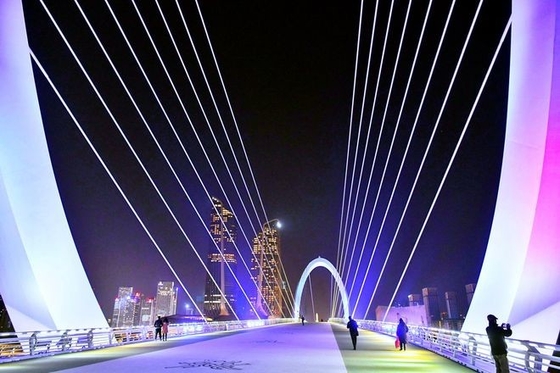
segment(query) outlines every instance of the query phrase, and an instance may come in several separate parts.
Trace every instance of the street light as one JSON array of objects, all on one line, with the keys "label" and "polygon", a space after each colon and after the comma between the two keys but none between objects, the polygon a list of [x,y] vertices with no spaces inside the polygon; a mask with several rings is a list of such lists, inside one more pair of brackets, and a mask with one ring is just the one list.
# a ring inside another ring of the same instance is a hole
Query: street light
[{"label": "street light", "polygon": [[264,223],[262,227],[262,231],[264,232],[265,226],[268,226],[269,229],[271,229],[271,223],[277,223],[272,227],[277,228],[281,228],[282,225],[279,219],[273,219]]}]

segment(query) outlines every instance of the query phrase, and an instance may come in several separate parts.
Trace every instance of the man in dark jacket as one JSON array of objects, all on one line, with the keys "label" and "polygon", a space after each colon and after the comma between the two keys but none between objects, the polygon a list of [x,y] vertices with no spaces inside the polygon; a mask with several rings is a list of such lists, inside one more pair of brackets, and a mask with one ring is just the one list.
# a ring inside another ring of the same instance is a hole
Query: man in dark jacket
[{"label": "man in dark jacket", "polygon": [[512,331],[509,323],[499,326],[497,323],[497,317],[491,314],[486,317],[490,325],[485,329],[488,336],[491,349],[491,353],[495,361],[496,367],[496,373],[509,373],[509,365],[507,357],[507,345],[504,338],[512,335]]},{"label": "man in dark jacket", "polygon": [[159,336],[159,340],[162,340],[162,335],[161,331],[163,324],[163,322],[160,315],[154,323],[155,331],[155,338],[153,339],[157,340]]},{"label": "man in dark jacket", "polygon": [[349,330],[353,346],[353,349],[356,350],[357,338],[359,334],[358,329],[358,325],[356,321],[350,316],[349,315],[349,320],[347,324],[347,327]]}]

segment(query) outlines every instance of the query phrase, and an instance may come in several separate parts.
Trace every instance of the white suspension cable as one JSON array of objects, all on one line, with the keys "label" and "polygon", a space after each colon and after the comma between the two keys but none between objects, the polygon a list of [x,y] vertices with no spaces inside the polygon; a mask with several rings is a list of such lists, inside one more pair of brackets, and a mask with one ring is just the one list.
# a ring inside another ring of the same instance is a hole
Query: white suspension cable
[{"label": "white suspension cable", "polygon": [[[409,0],[404,23],[402,30],[397,53],[390,84],[382,120],[382,127],[385,122],[389,104],[394,84],[396,74],[399,64],[403,41],[406,33],[412,0]],[[392,138],[384,166],[381,179],[379,183],[377,193],[372,211],[372,216],[374,215],[387,168],[399,126],[399,122],[397,122],[394,129]],[[356,251],[357,240],[359,233],[364,212],[369,194],[369,186],[366,190],[365,197],[362,206],[362,210],[354,238],[354,242],[352,248],[352,254],[350,258],[350,265],[352,264],[355,251]],[[349,294],[351,295],[356,277],[365,247],[363,245],[359,256],[359,260],[356,266]],[[358,187],[359,191],[363,173],[364,167],[366,159],[365,160],[365,153],[361,166]],[[356,205],[355,203],[352,220],[355,218]]]},{"label": "white suspension cable", "polygon": [[474,102],[465,124],[448,165],[426,217],[408,260],[403,271],[382,321],[385,321],[391,305],[395,298],[398,290],[407,271],[409,265],[416,250],[421,237],[442,189],[459,149],[469,125],[482,93],[484,89],[495,62],[505,39],[511,28],[512,20],[511,15],[503,32],[498,46],[494,54],[490,64]]},{"label": "white suspension cable", "polygon": [[[404,164],[411,140],[415,130],[417,123],[428,89],[429,88],[435,67],[438,60],[442,45],[446,35],[451,18],[455,3],[455,0],[454,0],[450,8],[439,42],[437,49],[424,90],[421,100],[409,139],[401,164],[400,171]],[[366,279],[369,273],[380,235],[381,229],[378,233],[378,237],[374,246],[373,252],[369,260],[363,280],[358,293],[358,298],[355,304],[358,304],[362,294]],[[371,214],[366,233],[366,238],[363,244],[367,241],[373,220],[373,216]]]},{"label": "white suspension cable", "polygon": [[387,254],[375,287],[366,310],[366,315],[371,305],[379,283],[393,248],[401,226],[407,211],[418,181],[426,159],[432,144],[434,138],[440,123],[441,118],[446,105],[464,56],[464,54],[468,45],[482,5],[484,0],[481,0],[479,3],[471,24],[458,60],[445,96],[425,151],[421,161],[412,187],[399,222],[397,229]]},{"label": "white suspension cable", "polygon": [[[245,190],[253,207],[253,211],[258,221],[258,214],[250,192],[244,177],[243,176],[243,172],[237,158],[218,107],[197,51],[197,49],[181,9],[178,3],[176,3],[185,29],[196,57],[201,72],[202,72],[205,82],[221,124],[222,128],[227,139],[230,150],[235,160],[236,165],[245,187]],[[173,44],[186,74],[188,75],[187,70],[164,15],[157,1],[156,2],[159,10]],[[238,190],[238,196],[242,204],[246,216],[250,216]],[[258,240],[258,235],[251,219],[248,219],[254,234]],[[213,131],[206,116],[205,117],[208,127],[213,134]],[[217,139],[214,137],[215,145],[220,149]],[[211,49],[211,45],[208,34],[206,35]],[[219,70],[216,59],[215,61],[216,68]],[[235,182],[232,175],[230,174],[233,183],[235,184]],[[234,117],[233,110],[230,106],[232,116]],[[225,85],[223,85],[223,80],[221,80],[226,94]],[[250,168],[250,164],[247,157],[247,162]],[[227,165],[225,158],[223,160],[227,167]],[[281,257],[279,263],[282,267]],[[267,264],[271,265],[268,262],[268,258],[266,258]],[[278,306],[281,307],[277,299]],[[242,144],[242,140],[240,136],[240,141]],[[282,293],[283,299],[285,295]],[[191,81],[191,86],[194,88]]]},{"label": "white suspension cable", "polygon": [[[137,161],[139,166],[141,167],[166,208],[174,220],[176,224],[191,247],[199,260],[207,271],[207,273],[211,275],[202,259],[199,255],[194,246],[178,221],[166,200],[143,163],[116,119],[87,72],[70,44],[47,7],[43,0],[40,1],[48,15],[54,25],[86,78],[110,117],[114,124]],[[76,0],[76,4],[79,6]]]},{"label": "white suspension cable", "polygon": [[[230,99],[229,98],[217,59],[215,55],[206,25],[198,1],[195,0],[198,12],[213,59],[223,90],[235,127],[238,137],[255,189],[257,195],[263,212],[265,221],[269,221],[252,168],[239,128]],[[279,262],[284,278],[288,284],[288,288],[290,296],[292,297],[287,299],[293,304],[293,296],[281,257],[279,257]],[[259,217],[244,178],[243,179],[244,184],[255,213]],[[186,28],[186,22],[178,1],[176,0],[176,4],[184,24]],[[240,174],[243,175],[243,174],[236,157],[236,162],[239,168]],[[235,154],[230,142],[229,144],[235,157]],[[194,43],[191,42],[195,51]]]},{"label": "white suspension cable", "polygon": [[[200,184],[204,190],[208,199],[213,205],[211,197],[197,169],[185,148],[167,113],[147,75],[123,30],[121,25],[108,2],[106,3],[133,56],[161,109],[168,123],[180,145],[186,157],[194,171]],[[167,162],[181,188],[191,204],[203,226],[206,228],[206,222],[204,220],[188,194],[183,184],[166,156],[151,131],[149,130],[151,134]],[[228,231],[229,238],[231,239],[240,258],[243,258],[237,246]],[[227,261],[225,262],[237,283],[239,283],[237,277]],[[249,297],[242,286],[241,289],[246,299],[250,298]],[[225,224],[221,216],[217,210],[216,213],[218,215],[223,226]],[[250,272],[244,260],[241,260],[248,272]],[[185,109],[185,114],[192,125],[192,122]],[[198,139],[200,139],[193,126],[193,131]],[[209,231],[206,229],[205,230],[212,240],[212,236]],[[216,247],[222,256],[222,260],[225,260],[222,252]],[[106,52],[106,56],[110,61],[110,59]],[[216,281],[214,277],[212,281]]]},{"label": "white suspension cable", "polygon": [[[386,50],[389,31],[391,27],[393,10],[394,4],[394,0],[391,0],[391,4],[389,13],[387,26],[385,32],[384,41],[382,51],[380,64],[378,72],[371,113],[369,125],[371,127],[375,110],[376,103],[378,95],[381,76],[385,60],[385,54]],[[384,127],[384,123],[382,123],[379,132],[377,145],[375,150],[374,159],[372,163],[372,169],[375,168],[375,164],[379,150],[379,146]],[[356,166],[357,156],[359,144],[359,133],[358,138],[356,142],[356,149],[352,174],[351,187],[351,192],[354,181]],[[346,264],[344,261],[342,268],[343,277],[344,275]],[[343,252],[348,253],[348,245]],[[351,263],[348,263],[348,274],[349,272]],[[359,193],[357,190],[355,204]],[[346,213],[349,214],[349,208]],[[351,225],[352,227],[353,221],[352,220]]]},{"label": "white suspension cable", "polygon": [[[47,80],[74,123],[95,155],[109,177],[121,195],[127,205],[139,223],[150,240],[156,248],[158,252],[176,279],[179,283],[198,312],[201,317],[203,313],[200,309],[188,290],[160,247],[153,237],[143,221],[115,178],[91,141],[76,118],[73,113],[52,81],[44,68],[31,49],[30,52],[32,58]],[[204,317],[203,319],[207,324],[207,321]]]}]

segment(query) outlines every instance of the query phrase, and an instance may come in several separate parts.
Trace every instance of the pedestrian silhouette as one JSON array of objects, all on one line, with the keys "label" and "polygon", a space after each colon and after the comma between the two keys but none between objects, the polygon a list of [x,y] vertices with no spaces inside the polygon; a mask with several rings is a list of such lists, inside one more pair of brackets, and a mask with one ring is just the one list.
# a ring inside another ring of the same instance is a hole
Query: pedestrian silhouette
[{"label": "pedestrian silhouette", "polygon": [[399,323],[397,327],[396,334],[398,338],[401,352],[404,349],[406,352],[407,336],[408,330],[409,330],[406,324],[403,320],[404,319],[400,318]]},{"label": "pedestrian silhouette", "polygon": [[507,345],[504,338],[512,335],[511,327],[509,323],[503,323],[500,327],[497,323],[497,317],[491,314],[486,317],[490,325],[485,329],[488,336],[491,349],[491,353],[494,359],[496,366],[496,373],[509,373],[509,363],[507,357]]},{"label": "pedestrian silhouette", "polygon": [[357,340],[357,336],[359,335],[357,322],[350,316],[349,315],[349,320],[347,324],[347,327],[349,330],[353,346],[353,349],[356,350]]},{"label": "pedestrian silhouette", "polygon": [[162,340],[162,336],[161,331],[163,324],[161,317],[162,316],[158,316],[157,320],[154,322],[155,332],[155,339],[157,340],[159,335],[159,339]]}]

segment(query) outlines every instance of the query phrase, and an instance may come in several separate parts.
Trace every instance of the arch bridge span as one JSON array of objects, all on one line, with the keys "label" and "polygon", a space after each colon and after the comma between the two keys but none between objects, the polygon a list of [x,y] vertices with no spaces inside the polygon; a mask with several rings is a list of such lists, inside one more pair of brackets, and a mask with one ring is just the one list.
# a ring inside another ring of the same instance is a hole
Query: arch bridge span
[{"label": "arch bridge span", "polygon": [[294,309],[294,316],[297,317],[300,315],[300,307],[302,294],[305,283],[310,274],[315,268],[322,267],[327,268],[335,280],[341,295],[344,313],[344,318],[348,318],[349,314],[349,305],[348,296],[342,280],[338,272],[331,262],[324,258],[318,257],[310,262],[305,269],[298,283],[295,296]]}]

